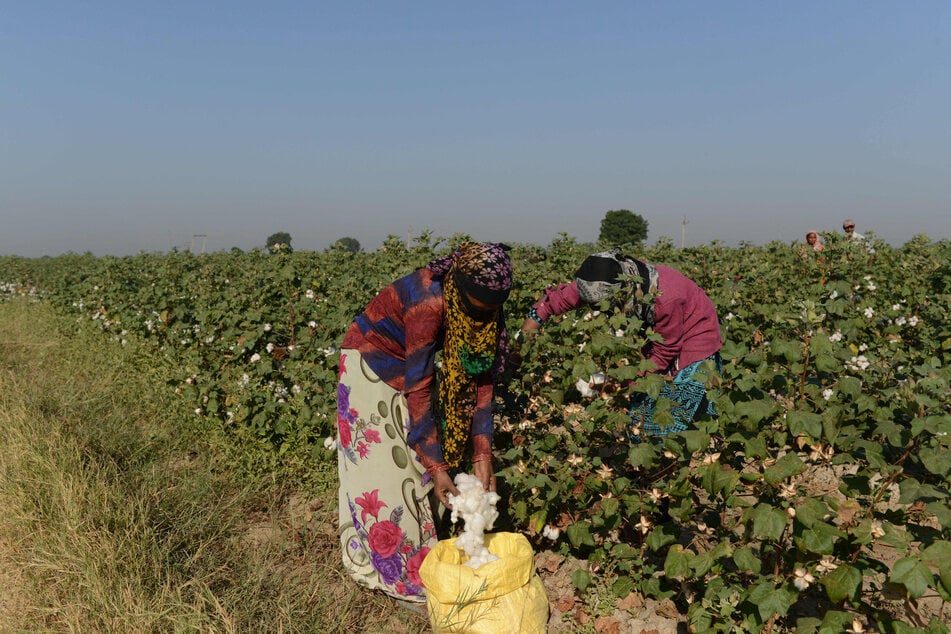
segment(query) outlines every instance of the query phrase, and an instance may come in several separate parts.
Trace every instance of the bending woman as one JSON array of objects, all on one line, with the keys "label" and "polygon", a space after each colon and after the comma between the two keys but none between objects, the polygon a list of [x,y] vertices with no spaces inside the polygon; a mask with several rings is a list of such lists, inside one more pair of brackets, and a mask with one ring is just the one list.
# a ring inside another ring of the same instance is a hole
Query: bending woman
[{"label": "bending woman", "polygon": [[[673,268],[653,264],[622,255],[617,248],[588,256],[577,271],[574,281],[547,288],[541,299],[534,304],[521,328],[524,333],[536,330],[549,318],[586,305],[595,304],[614,297],[622,287],[629,290],[624,309],[662,337],[662,341],[647,343],[642,350],[643,356],[654,364],[653,373],[662,375],[668,380],[659,396],[675,402],[671,412],[675,422],[662,427],[654,421],[656,400],[642,393],[632,398],[630,433],[633,441],[646,437],[655,438],[686,429],[703,414],[715,415],[713,404],[706,399],[705,372],[700,369],[704,360],[712,360],[718,372],[722,371],[720,352],[722,341],[716,308],[704,291],[695,283]],[[624,276],[637,276],[638,283],[622,282]]]},{"label": "bending woman", "polygon": [[[358,583],[410,602],[424,602],[425,592],[418,574],[420,564],[437,540],[437,524],[447,505],[447,494],[459,495],[451,476],[469,465],[486,490],[496,490],[492,458],[493,422],[492,407],[495,378],[503,368],[507,344],[502,307],[512,286],[512,268],[505,244],[467,242],[451,254],[386,286],[351,324],[342,344],[338,390],[339,530],[344,566]],[[441,362],[437,368],[436,353],[441,350]]]}]

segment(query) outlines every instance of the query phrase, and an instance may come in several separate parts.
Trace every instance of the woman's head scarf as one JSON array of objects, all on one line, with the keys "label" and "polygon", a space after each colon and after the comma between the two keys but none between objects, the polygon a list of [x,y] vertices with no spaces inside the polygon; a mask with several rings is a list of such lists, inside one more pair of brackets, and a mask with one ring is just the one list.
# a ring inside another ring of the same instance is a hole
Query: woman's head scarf
[{"label": "woman's head scarf", "polygon": [[[635,315],[647,326],[652,326],[655,318],[653,296],[657,288],[657,272],[655,267],[649,263],[622,255],[619,249],[614,248],[609,250],[593,254],[587,257],[577,271],[575,276],[579,296],[584,303],[593,304],[613,298],[621,288],[631,287],[631,292],[624,306],[626,312]],[[638,277],[637,281],[624,279]]]},{"label": "woman's head scarf", "polygon": [[[502,306],[511,289],[513,277],[511,261],[507,253],[510,248],[503,244],[467,242],[459,246],[453,254],[431,262],[428,267],[437,279],[441,279],[446,310],[446,334],[441,367],[437,372],[437,384],[435,412],[440,428],[444,460],[452,469],[460,466],[467,445],[476,404],[477,377],[489,371],[495,374],[502,372],[508,349]],[[469,297],[495,307],[486,314],[470,305]]]}]

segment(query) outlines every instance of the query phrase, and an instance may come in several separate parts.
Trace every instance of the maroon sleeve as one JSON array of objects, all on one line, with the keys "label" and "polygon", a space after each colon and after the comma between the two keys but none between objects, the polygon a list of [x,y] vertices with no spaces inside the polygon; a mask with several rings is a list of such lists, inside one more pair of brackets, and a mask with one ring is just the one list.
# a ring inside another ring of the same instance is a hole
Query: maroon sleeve
[{"label": "maroon sleeve", "polygon": [[579,295],[576,281],[549,287],[545,290],[544,295],[533,307],[539,319],[544,322],[550,317],[562,314],[579,307],[584,304]]}]

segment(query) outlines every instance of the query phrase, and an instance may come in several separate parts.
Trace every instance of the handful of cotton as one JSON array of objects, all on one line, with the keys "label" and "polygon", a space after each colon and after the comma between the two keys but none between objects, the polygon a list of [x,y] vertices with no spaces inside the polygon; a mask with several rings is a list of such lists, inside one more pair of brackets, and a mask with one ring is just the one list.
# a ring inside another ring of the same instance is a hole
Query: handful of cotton
[{"label": "handful of cotton", "polygon": [[496,560],[498,556],[490,553],[484,544],[484,530],[491,530],[499,514],[495,506],[500,498],[497,493],[485,491],[481,482],[473,474],[459,473],[454,480],[456,487],[460,490],[460,495],[448,494],[447,499],[452,508],[451,521],[455,524],[460,516],[465,522],[462,534],[456,538],[456,545],[471,557],[465,564],[472,568],[478,568],[485,563]]}]

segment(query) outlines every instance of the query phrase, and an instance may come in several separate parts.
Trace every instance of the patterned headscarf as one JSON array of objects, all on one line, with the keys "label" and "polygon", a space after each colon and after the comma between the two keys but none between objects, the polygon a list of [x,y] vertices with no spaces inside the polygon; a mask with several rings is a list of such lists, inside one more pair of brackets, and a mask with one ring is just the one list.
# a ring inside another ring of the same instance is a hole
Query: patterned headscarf
[{"label": "patterned headscarf", "polygon": [[[491,370],[495,375],[503,370],[508,346],[502,306],[512,287],[512,268],[507,246],[501,244],[468,242],[461,245],[452,255],[434,261],[427,266],[443,283],[443,294],[446,307],[446,336],[441,367],[437,372],[437,396],[435,411],[440,427],[445,462],[452,468],[459,468],[469,438],[477,397],[477,377]],[[473,316],[467,296],[496,307],[484,320]]]},{"label": "patterned headscarf", "polygon": [[576,273],[576,280],[579,296],[585,303],[594,304],[611,298],[622,286],[621,276],[636,276],[640,280],[633,285],[632,291],[624,306],[626,313],[635,315],[647,326],[653,326],[655,319],[655,309],[652,294],[656,293],[658,276],[655,267],[649,263],[622,255],[619,249],[614,248],[609,250],[593,254],[586,258]]}]

